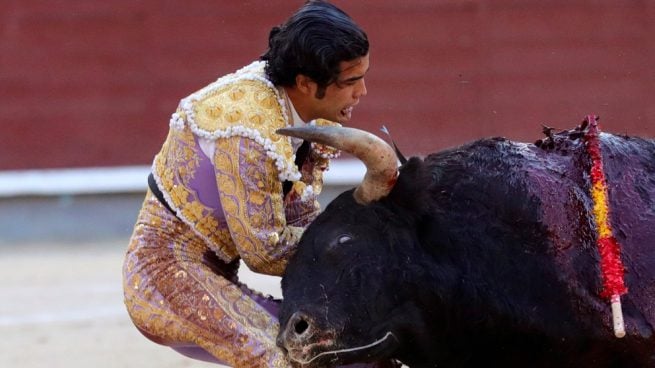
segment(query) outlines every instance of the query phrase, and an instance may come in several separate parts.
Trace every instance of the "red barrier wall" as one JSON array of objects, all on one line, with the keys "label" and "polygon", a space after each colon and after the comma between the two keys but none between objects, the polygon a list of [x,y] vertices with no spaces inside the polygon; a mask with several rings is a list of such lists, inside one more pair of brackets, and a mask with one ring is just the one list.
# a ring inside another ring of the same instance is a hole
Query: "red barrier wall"
[{"label": "red barrier wall", "polygon": [[[333,1],[353,16],[367,31],[372,44],[371,69],[367,78],[368,94],[355,111],[355,125],[374,131],[386,124],[405,153],[422,154],[484,136],[502,136],[531,142],[540,137],[541,122],[560,128],[571,128],[587,113],[599,114],[604,130],[655,137],[655,67],[655,1],[601,0],[467,0]],[[264,51],[270,27],[283,21],[303,1],[163,1],[155,0],[69,1],[7,0],[0,5],[0,170],[15,169],[149,164],[166,134],[170,114],[175,110],[178,100],[223,74],[232,71],[258,57]]]}]

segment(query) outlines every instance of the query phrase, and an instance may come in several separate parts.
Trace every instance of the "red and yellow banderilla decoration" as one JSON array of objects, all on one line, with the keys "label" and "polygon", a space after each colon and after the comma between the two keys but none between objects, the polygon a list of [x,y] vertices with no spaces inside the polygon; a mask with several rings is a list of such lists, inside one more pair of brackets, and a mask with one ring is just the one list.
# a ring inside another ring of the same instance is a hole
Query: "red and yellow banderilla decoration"
[{"label": "red and yellow banderilla decoration", "polygon": [[589,125],[588,130],[584,137],[587,151],[591,159],[591,169],[590,174],[592,185],[591,194],[593,202],[593,209],[594,219],[597,230],[597,245],[601,259],[600,264],[603,287],[601,296],[611,301],[614,332],[616,337],[620,338],[625,336],[625,329],[621,305],[621,296],[628,291],[624,281],[624,267],[622,263],[620,254],[621,250],[618,242],[613,235],[613,231],[610,222],[610,216],[607,184],[603,168],[599,131],[597,124],[598,117],[594,115],[588,115],[585,120]]}]

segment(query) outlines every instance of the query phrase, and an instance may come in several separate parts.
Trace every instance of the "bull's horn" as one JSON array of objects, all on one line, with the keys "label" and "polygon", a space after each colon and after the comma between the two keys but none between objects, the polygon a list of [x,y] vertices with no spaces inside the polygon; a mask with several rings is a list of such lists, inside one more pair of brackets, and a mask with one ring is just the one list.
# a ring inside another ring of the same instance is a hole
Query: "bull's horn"
[{"label": "bull's horn", "polygon": [[277,130],[277,133],[327,145],[349,153],[361,160],[365,165],[367,170],[363,181],[356,189],[354,193],[355,200],[361,204],[367,204],[388,195],[394,186],[398,173],[398,165],[396,156],[392,147],[378,137],[368,132],[353,128],[329,126],[307,126],[303,127],[285,128]]}]

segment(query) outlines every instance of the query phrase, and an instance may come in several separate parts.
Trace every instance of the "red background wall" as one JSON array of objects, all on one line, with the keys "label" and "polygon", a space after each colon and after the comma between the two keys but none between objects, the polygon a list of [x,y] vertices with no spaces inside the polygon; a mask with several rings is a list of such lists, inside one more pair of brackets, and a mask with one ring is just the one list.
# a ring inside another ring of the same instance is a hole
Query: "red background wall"
[{"label": "red background wall", "polygon": [[[655,137],[655,40],[655,1],[641,0],[389,0],[335,1],[365,28],[372,43],[371,68],[367,80],[368,94],[356,110],[354,125],[373,131],[386,124],[405,153],[422,154],[485,136],[502,136],[531,142],[540,137],[541,122],[563,129],[576,125],[586,113],[599,113],[604,130]],[[209,0],[205,1],[115,0],[110,1],[64,0],[3,0],[0,6],[0,170],[15,169],[149,164],[166,134],[169,117],[181,98],[223,74],[232,71],[257,58],[264,51],[270,27],[280,23],[303,1]]]}]

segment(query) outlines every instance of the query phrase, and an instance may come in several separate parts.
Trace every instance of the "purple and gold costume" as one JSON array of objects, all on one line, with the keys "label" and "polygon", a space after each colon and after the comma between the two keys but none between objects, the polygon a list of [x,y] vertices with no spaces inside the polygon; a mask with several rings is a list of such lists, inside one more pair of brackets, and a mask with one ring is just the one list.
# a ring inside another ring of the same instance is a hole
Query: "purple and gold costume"
[{"label": "purple and gold costume", "polygon": [[[155,157],[152,170],[156,184],[170,210],[149,189],[137,220],[123,267],[125,302],[133,322],[142,333],[154,341],[174,348],[183,353],[206,351],[216,360],[235,367],[287,367],[288,363],[283,353],[275,344],[278,328],[275,301],[251,290],[238,282],[237,271],[240,258],[254,271],[272,275],[281,275],[304,229],[319,213],[317,197],[322,187],[322,175],[335,151],[312,144],[304,161],[296,166],[292,139],[274,133],[276,129],[290,125],[291,106],[282,93],[265,78],[263,62],[255,62],[234,73],[225,76],[183,100],[171,119],[169,134],[161,150]],[[284,196],[283,185],[285,181],[293,184]],[[318,120],[315,124],[335,124]]]}]

